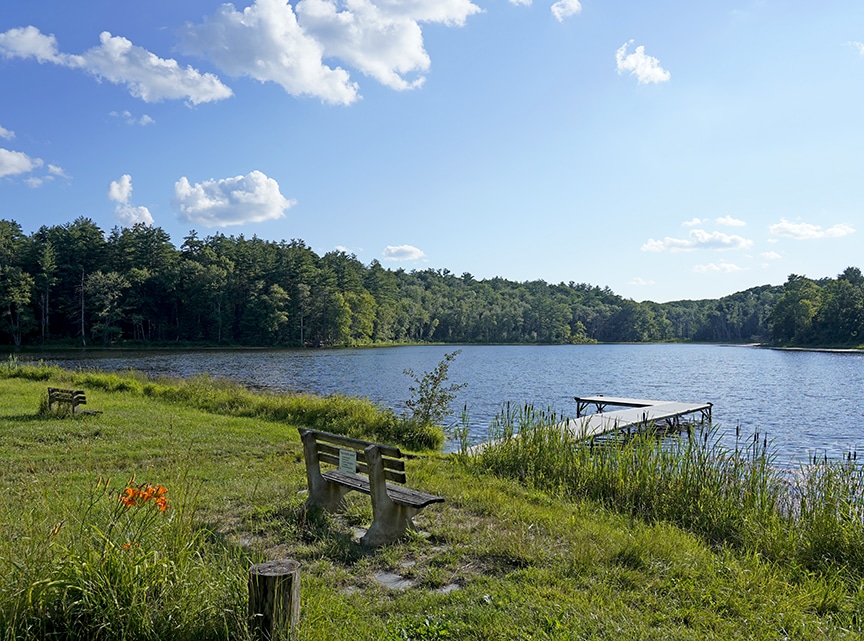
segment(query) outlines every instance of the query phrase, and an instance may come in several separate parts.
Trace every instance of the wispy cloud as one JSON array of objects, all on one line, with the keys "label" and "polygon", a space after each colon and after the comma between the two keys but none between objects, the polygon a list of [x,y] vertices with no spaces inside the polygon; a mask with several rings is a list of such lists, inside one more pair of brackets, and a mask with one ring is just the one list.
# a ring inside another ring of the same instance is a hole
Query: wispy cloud
[{"label": "wispy cloud", "polygon": [[210,227],[238,225],[282,218],[286,210],[297,203],[282,196],[277,180],[270,178],[260,171],[256,170],[246,175],[191,184],[185,176],[175,183],[175,202],[182,220]]},{"label": "wispy cloud", "polygon": [[708,222],[708,219],[703,219],[695,217],[687,221],[682,222],[682,226],[689,227],[694,227]]},{"label": "wispy cloud", "polygon": [[661,67],[658,59],[646,54],[644,45],[637,46],[633,53],[627,53],[629,46],[635,42],[631,39],[620,47],[616,52],[616,60],[618,73],[628,72],[637,77],[639,84],[646,84],[666,82],[671,78],[671,73]]},{"label": "wispy cloud", "polygon": [[723,226],[736,227],[742,227],[748,225],[745,221],[738,219],[734,218],[728,215],[727,216],[718,218],[714,221],[719,225]]},{"label": "wispy cloud", "polygon": [[42,34],[36,27],[29,26],[0,33],[0,56],[7,58],[34,59],[40,63],[47,63],[83,70],[95,77],[126,87],[131,95],[147,102],[158,102],[163,100],[184,99],[195,105],[224,99],[232,96],[232,91],[213,74],[200,72],[190,66],[182,67],[175,60],[161,58],[143,48],[134,45],[128,39],[113,35],[107,31],[100,34],[100,44],[79,55],[61,53],[55,36]]},{"label": "wispy cloud", "polygon": [[150,116],[145,114],[140,117],[133,115],[130,111],[126,110],[122,112],[113,111],[108,114],[113,117],[122,119],[126,124],[131,125],[147,126],[148,125],[155,124],[156,121]]},{"label": "wispy cloud", "polygon": [[582,7],[579,0],[557,0],[551,7],[551,11],[553,15],[559,22],[563,22],[567,18],[577,14],[581,12]]},{"label": "wispy cloud", "polygon": [[0,125],[0,138],[7,139],[5,140],[10,140],[14,139],[15,135],[13,131],[6,129]]},{"label": "wispy cloud", "polygon": [[151,227],[154,220],[148,208],[143,206],[136,206],[131,203],[132,187],[132,180],[130,174],[124,174],[121,178],[110,183],[108,194],[109,199],[116,203],[115,208],[115,217],[120,224],[125,227],[131,227],[140,222]]},{"label": "wispy cloud", "polygon": [[769,229],[770,233],[777,236],[791,238],[798,240],[809,240],[825,238],[840,238],[851,234],[855,232],[854,228],[847,224],[838,224],[826,229],[820,226],[803,222],[792,222],[781,218],[781,222],[770,226]]},{"label": "wispy cloud", "polygon": [[386,246],[382,254],[383,258],[390,261],[407,261],[418,260],[425,257],[425,253],[420,249],[411,245],[400,245],[398,246]]},{"label": "wispy cloud", "polygon": [[856,41],[851,41],[846,43],[847,45],[855,47],[858,51],[860,55],[864,56],[864,43]]},{"label": "wispy cloud", "polygon": [[650,280],[644,279],[640,277],[636,277],[631,280],[628,284],[636,286],[651,286],[655,285],[655,280]]},{"label": "wispy cloud", "polygon": [[766,260],[778,260],[782,259],[782,255],[777,252],[773,251],[770,251],[761,253],[761,257]]},{"label": "wispy cloud", "polygon": [[692,271],[696,273],[731,273],[743,271],[747,269],[737,265],[723,261],[717,263],[710,263],[703,265],[697,265],[692,268]]},{"label": "wispy cloud", "polygon": [[666,237],[662,240],[649,239],[641,248],[642,251],[655,252],[672,252],[691,251],[699,249],[745,249],[753,245],[753,241],[737,235],[731,235],[720,232],[710,232],[700,229],[694,229],[689,232],[688,237],[683,239]]}]

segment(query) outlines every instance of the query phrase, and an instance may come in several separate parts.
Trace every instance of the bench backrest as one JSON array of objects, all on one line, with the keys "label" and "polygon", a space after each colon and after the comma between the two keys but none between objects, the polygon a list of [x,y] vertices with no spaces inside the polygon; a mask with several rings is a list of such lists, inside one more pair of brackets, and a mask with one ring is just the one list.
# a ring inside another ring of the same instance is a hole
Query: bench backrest
[{"label": "bench backrest", "polygon": [[70,403],[74,405],[82,405],[86,404],[86,398],[84,390],[70,390],[48,387],[49,401],[52,402],[61,402]]},{"label": "bench backrest", "polygon": [[[301,428],[297,428],[304,442],[308,439],[314,439],[318,462],[340,467],[340,450],[351,452],[356,458],[354,474],[368,474],[368,467],[365,454],[366,448],[373,445],[377,447],[382,457],[385,480],[405,484],[406,480],[404,460],[404,455],[398,448],[320,431]],[[346,459],[353,460],[349,455]]]}]

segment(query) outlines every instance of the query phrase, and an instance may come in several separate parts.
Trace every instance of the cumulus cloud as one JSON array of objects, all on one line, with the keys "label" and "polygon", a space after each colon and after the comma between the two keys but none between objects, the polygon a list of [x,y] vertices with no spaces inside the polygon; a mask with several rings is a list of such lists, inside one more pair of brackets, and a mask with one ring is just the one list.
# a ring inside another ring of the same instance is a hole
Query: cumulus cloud
[{"label": "cumulus cloud", "polygon": [[616,52],[617,69],[619,74],[627,72],[637,77],[639,84],[659,83],[668,81],[671,76],[670,72],[661,67],[658,59],[645,54],[645,47],[641,45],[637,46],[633,53],[628,54],[627,50],[634,40],[630,40],[622,45]]},{"label": "cumulus cloud", "polygon": [[108,196],[110,200],[116,203],[115,208],[115,217],[122,226],[127,227],[131,227],[140,222],[151,227],[154,221],[150,212],[147,207],[133,205],[130,201],[132,193],[132,180],[130,174],[124,174],[120,179],[111,182],[109,186]]},{"label": "cumulus cloud", "polygon": [[418,248],[411,245],[401,245],[397,246],[387,246],[384,250],[382,255],[385,260],[396,261],[403,261],[418,260],[425,257],[425,253]]},{"label": "cumulus cloud", "polygon": [[662,240],[649,239],[642,247],[642,251],[657,252],[673,252],[690,251],[698,249],[744,249],[753,245],[752,241],[737,235],[730,235],[720,232],[710,232],[700,229],[695,229],[690,231],[687,238],[681,239],[666,237]]},{"label": "cumulus cloud", "polygon": [[199,224],[209,227],[226,226],[277,219],[284,216],[284,212],[297,202],[286,199],[281,193],[277,181],[256,170],[246,175],[191,184],[185,176],[175,183],[175,203],[179,210],[181,219],[188,222]]},{"label": "cumulus cloud", "polygon": [[748,225],[745,221],[731,217],[733,216],[718,217],[715,222],[720,225],[734,227],[742,227]]},{"label": "cumulus cloud", "polygon": [[42,160],[38,158],[33,158],[22,152],[8,150],[0,147],[0,177],[24,174],[30,173],[44,164]]},{"label": "cumulus cloud", "polygon": [[692,268],[695,273],[707,273],[711,272],[728,273],[732,273],[746,270],[746,269],[737,265],[723,261],[716,263],[711,263],[704,265],[697,265]]},{"label": "cumulus cloud", "polygon": [[15,136],[14,132],[10,130],[5,129],[4,127],[0,126],[0,138],[8,140],[12,140]]},{"label": "cumulus cloud", "polygon": [[276,82],[291,95],[317,97],[327,103],[348,105],[360,98],[358,86],[343,67],[332,68],[323,63],[324,58],[338,59],[388,87],[399,90],[413,89],[422,85],[431,61],[424,47],[421,23],[436,23],[452,26],[463,26],[467,17],[482,10],[468,0],[300,0],[294,7],[285,0],[257,0],[241,12],[228,3],[199,24],[187,24],[182,37],[182,47],[185,52],[208,59],[229,75],[252,77],[262,82]]},{"label": "cumulus cloud", "polygon": [[557,0],[551,7],[551,11],[553,15],[559,22],[563,22],[567,18],[577,14],[581,12],[582,7],[579,0]]},{"label": "cumulus cloud", "polygon": [[689,227],[694,227],[708,222],[707,219],[701,219],[697,217],[692,218],[694,219],[682,222],[682,226]]},{"label": "cumulus cloud", "polygon": [[51,63],[66,67],[84,70],[100,80],[104,79],[127,88],[130,94],[147,102],[157,102],[168,99],[185,99],[195,105],[224,99],[232,95],[231,89],[224,85],[215,75],[208,73],[203,74],[190,66],[182,67],[174,60],[161,58],[123,37],[115,36],[106,31],[100,34],[100,44],[79,55],[60,53],[55,36],[42,34],[36,27],[30,26],[0,33],[0,55],[6,58],[34,59],[41,63]]},{"label": "cumulus cloud", "polygon": [[776,236],[792,238],[798,240],[808,240],[824,238],[838,238],[849,235],[855,232],[854,228],[847,224],[838,224],[824,230],[821,226],[802,222],[792,222],[781,218],[781,222],[770,226],[768,231]]}]

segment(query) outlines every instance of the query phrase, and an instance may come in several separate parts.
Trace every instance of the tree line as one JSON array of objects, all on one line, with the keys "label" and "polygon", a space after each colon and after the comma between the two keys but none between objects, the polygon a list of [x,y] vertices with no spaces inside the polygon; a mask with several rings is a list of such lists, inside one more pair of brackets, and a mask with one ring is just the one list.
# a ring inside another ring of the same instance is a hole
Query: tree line
[{"label": "tree line", "polygon": [[365,266],[353,255],[335,251],[319,256],[300,240],[278,242],[217,234],[201,238],[193,230],[177,248],[163,229],[141,224],[104,233],[90,218],[82,217],[64,225],[46,226],[27,236],[17,222],[0,219],[0,342],[17,346],[49,345],[186,344],[270,346],[349,346],[406,342],[559,344],[593,342],[699,341],[811,341],[827,336],[856,336],[864,315],[845,314],[842,329],[827,329],[834,310],[861,304],[861,284],[845,273],[836,281],[811,281],[797,276],[782,287],[760,286],[716,300],[679,301],[661,304],[627,300],[608,289],[581,283],[514,282],[500,277],[478,280],[468,273],[458,276],[446,270],[386,269],[376,260]]}]

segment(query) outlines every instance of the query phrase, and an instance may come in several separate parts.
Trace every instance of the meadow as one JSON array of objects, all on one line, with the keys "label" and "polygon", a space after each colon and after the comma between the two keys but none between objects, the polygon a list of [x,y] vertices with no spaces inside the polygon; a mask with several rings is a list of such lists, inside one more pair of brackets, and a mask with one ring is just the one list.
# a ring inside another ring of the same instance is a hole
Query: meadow
[{"label": "meadow", "polygon": [[[774,473],[767,439],[742,437],[740,450],[724,451],[710,434],[677,440],[627,439],[591,448],[567,443],[547,427],[550,418],[529,408],[503,412],[494,425],[502,443],[476,456],[439,454],[441,433],[410,425],[360,399],[258,395],[220,380],[152,381],[134,373],[109,374],[7,363],[0,371],[0,630],[1,639],[247,639],[247,574],[253,562],[292,557],[301,563],[301,617],[297,639],[859,639],[864,625],[860,467],[857,460],[815,461],[792,478]],[[297,426],[307,426],[397,443],[418,453],[407,462],[409,485],[446,497],[416,516],[417,531],[398,543],[372,552],[359,546],[356,532],[372,519],[368,497],[351,494],[343,516],[304,511],[305,473]],[[72,416],[45,411],[47,386],[83,388],[97,416]]]}]

